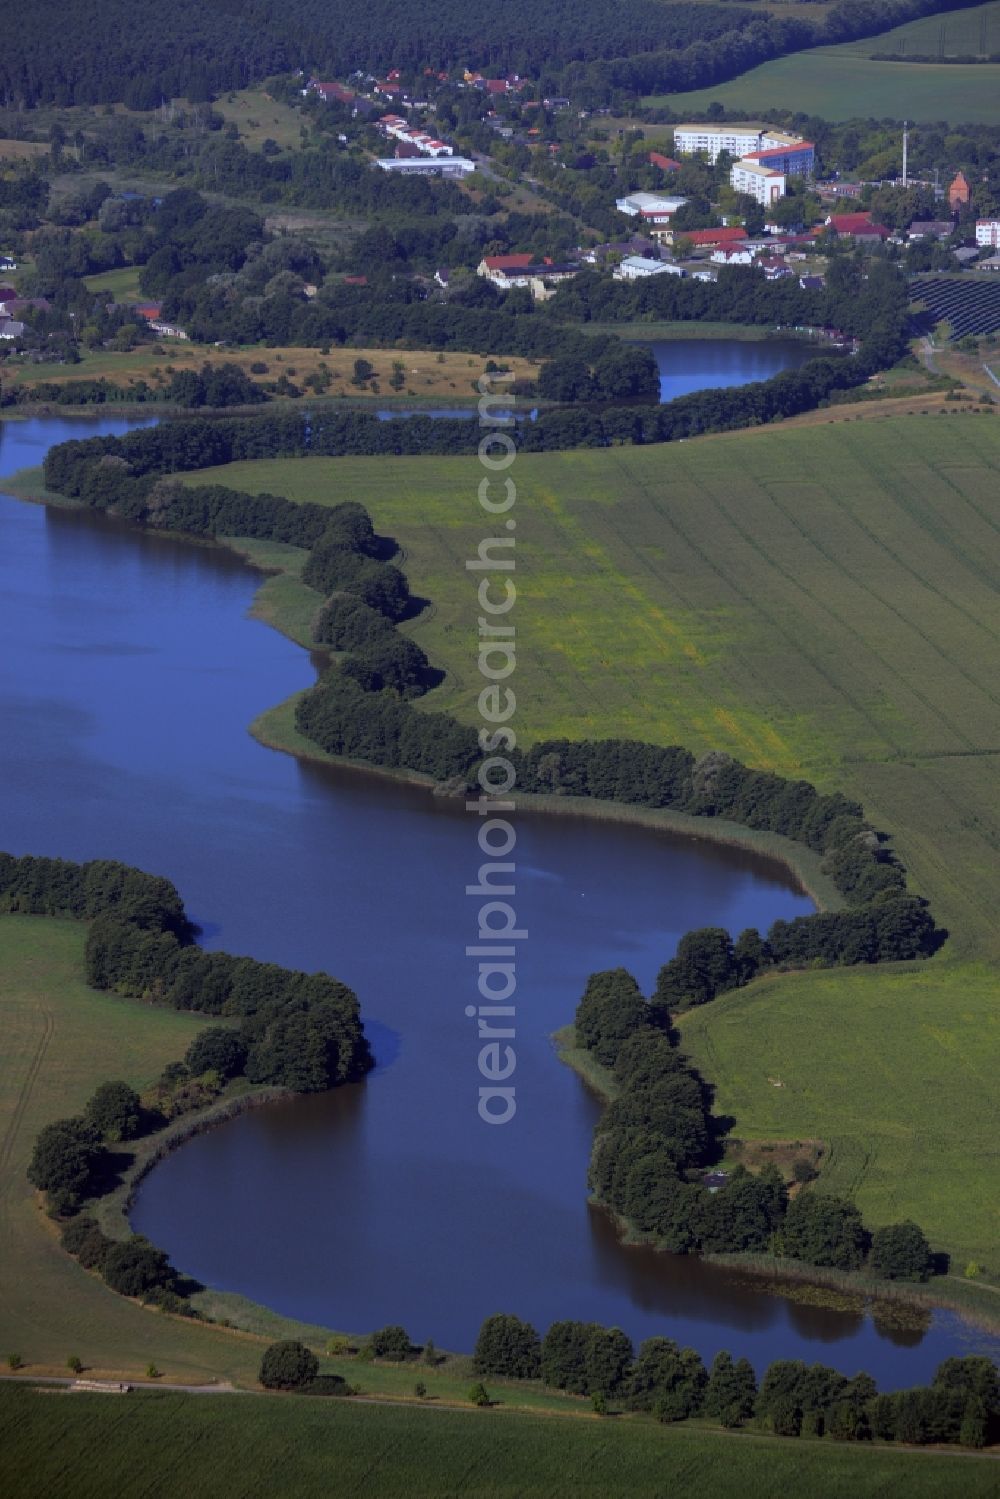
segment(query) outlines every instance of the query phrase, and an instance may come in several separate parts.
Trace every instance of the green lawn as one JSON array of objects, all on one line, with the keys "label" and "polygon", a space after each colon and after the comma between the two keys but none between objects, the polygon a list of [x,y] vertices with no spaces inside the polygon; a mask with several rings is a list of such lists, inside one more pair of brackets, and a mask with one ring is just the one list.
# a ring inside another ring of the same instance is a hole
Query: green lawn
[{"label": "green lawn", "polygon": [[94,275],[86,278],[86,285],[92,291],[106,294],[110,300],[120,302],[139,301],[141,297],[139,282],[141,266],[128,266]]},{"label": "green lawn", "polygon": [[997,1469],[994,1458],[918,1453],[710,1432],[694,1427],[665,1427],[623,1419],[506,1419],[502,1410],[457,1412],[369,1406],[295,1397],[45,1394],[7,1388],[0,1391],[0,1436],[5,1456],[4,1493],[12,1499],[45,1494],[46,1499],[139,1499],[255,1496],[273,1491],[284,1499],[377,1495],[381,1499],[581,1499],[628,1495],[630,1499],[773,1499],[776,1495],[807,1494],[818,1499],[883,1499],[897,1495],[912,1499],[983,1499],[996,1493]]},{"label": "green lawn", "polygon": [[644,104],[665,105],[684,116],[699,117],[714,100],[729,109],[747,112],[776,108],[816,115],[835,121],[864,118],[996,124],[1000,115],[1000,65],[915,64],[871,61],[872,53],[905,53],[937,56],[943,27],[945,55],[979,53],[982,19],[986,25],[986,53],[1000,52],[1000,0],[992,0],[984,6],[915,20],[886,33],[835,46],[810,49],[770,61],[730,81],[704,89],[646,98]]},{"label": "green lawn", "polygon": [[[896,418],[768,429],[666,446],[519,456],[517,460],[517,723],[522,736],[625,734],[730,753],[861,796],[877,824],[891,831],[913,880],[952,935],[943,953],[924,972],[823,974],[774,984],[775,1018],[764,1006],[762,988],[706,1011],[692,1045],[740,1134],[768,1139],[781,1123],[774,1110],[800,1099],[791,1130],[829,1142],[831,1184],[856,1188],[869,1216],[883,1222],[907,1203],[939,1247],[980,1256],[997,1242],[977,1182],[997,1105],[983,1090],[1000,1072],[1000,1043],[987,1022],[1000,941],[994,916],[1000,883],[1000,814],[996,794],[1000,704],[995,678],[1000,612],[995,584],[1000,562],[1000,424],[991,416]],[[195,477],[327,503],[354,497],[370,507],[379,528],[400,540],[411,586],[435,605],[409,629],[449,677],[428,703],[471,719],[479,686],[473,653],[477,611],[465,563],[485,530],[475,491],[482,471],[472,459],[357,459],[239,463]],[[853,1036],[899,1080],[877,1111],[868,1067],[844,1068],[836,1089],[820,1087],[813,1074],[831,1049],[830,1012],[852,1015],[839,1040],[849,1056]],[[763,1058],[776,1047],[792,1079],[784,1091],[750,1086],[739,1050],[705,1050],[731,1011],[743,1015]],[[289,577],[280,583],[304,620],[311,595]],[[938,1041],[913,1023],[920,1005],[937,1026]],[[786,1003],[801,1020],[792,1040],[784,1035]],[[948,1099],[954,1127],[939,1120]]]}]

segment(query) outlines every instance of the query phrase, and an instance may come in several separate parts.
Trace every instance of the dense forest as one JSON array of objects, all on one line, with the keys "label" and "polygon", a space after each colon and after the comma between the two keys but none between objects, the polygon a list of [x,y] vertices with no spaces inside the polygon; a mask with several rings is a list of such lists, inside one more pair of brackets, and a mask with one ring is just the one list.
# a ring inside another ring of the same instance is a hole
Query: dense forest
[{"label": "dense forest", "polygon": [[403,6],[399,0],[375,0],[365,7],[294,0],[277,9],[261,0],[178,1],[167,18],[119,0],[105,0],[97,7],[38,0],[29,26],[13,28],[0,57],[0,98],[7,107],[123,100],[138,108],[154,107],[166,96],[208,99],[215,90],[242,86],[274,73],[300,68],[343,76],[358,68],[380,72],[395,65],[418,77],[426,66],[436,70],[466,65],[502,74],[513,70],[535,80],[543,91],[570,93],[583,100],[698,87],[729,78],[772,57],[814,45],[876,34],[915,16],[961,7],[962,0],[838,0],[817,20],[778,16],[748,5],[660,3],[655,0],[623,0],[615,6],[574,0],[449,0],[430,8]]}]

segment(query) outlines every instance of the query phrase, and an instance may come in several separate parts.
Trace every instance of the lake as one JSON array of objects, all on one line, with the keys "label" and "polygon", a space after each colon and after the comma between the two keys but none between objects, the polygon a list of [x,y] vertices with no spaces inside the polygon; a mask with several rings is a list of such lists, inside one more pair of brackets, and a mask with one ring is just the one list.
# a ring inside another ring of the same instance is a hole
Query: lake
[{"label": "lake", "polygon": [[[468,1350],[485,1315],[512,1310],[540,1326],[574,1316],[622,1326],[637,1340],[660,1332],[697,1348],[707,1359],[724,1346],[762,1366],[777,1356],[824,1360],[850,1373],[866,1367],[887,1387],[925,1380],[941,1357],[992,1345],[946,1312],[935,1313],[926,1333],[880,1330],[870,1318],[788,1302],[707,1264],[621,1246],[607,1217],[587,1205],[585,1175],[597,1102],[556,1056],[549,1035],[569,1020],[589,972],[624,963],[648,990],[685,929],[714,923],[736,930],[811,909],[782,870],[739,851],[648,830],[577,818],[518,814],[517,911],[529,933],[519,962],[518,1115],[502,1129],[479,1122],[477,1042],[464,1008],[475,998],[475,968],[465,954],[478,904],[464,895],[480,864],[474,819],[454,804],[376,776],[305,764],[256,744],[246,727],[258,713],[315,679],[311,656],[247,614],[259,579],[229,552],[143,533],[88,511],[48,510],[0,497],[0,829],[10,852],[121,859],[174,879],[209,945],[305,969],[325,968],[357,989],[379,1067],[362,1085],[260,1109],[187,1143],[144,1181],[132,1219],[188,1273],[303,1319],[354,1332],[400,1321],[415,1339]],[[54,441],[124,428],[124,422],[11,421],[0,427],[0,473],[37,462]]]},{"label": "lake", "polygon": [[830,353],[829,346],[805,339],[775,337],[764,339],[705,339],[685,338],[644,340],[652,350],[659,370],[661,403],[704,389],[739,386],[768,379],[786,370],[797,369],[810,360]]}]

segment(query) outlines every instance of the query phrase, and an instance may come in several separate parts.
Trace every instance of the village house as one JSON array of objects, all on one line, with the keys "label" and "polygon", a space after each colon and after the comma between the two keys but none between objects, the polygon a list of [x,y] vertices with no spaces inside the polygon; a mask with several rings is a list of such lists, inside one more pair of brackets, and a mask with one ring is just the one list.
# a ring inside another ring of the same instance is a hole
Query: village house
[{"label": "village house", "polygon": [[907,238],[914,243],[924,239],[938,239],[948,237],[953,231],[955,226],[953,220],[926,221],[912,221],[907,231]]},{"label": "village house", "polygon": [[748,238],[746,230],[740,225],[696,230],[680,231],[678,237],[684,239],[696,250],[706,250],[710,251],[723,247],[732,248],[744,243]]},{"label": "village house", "polygon": [[755,262],[756,266],[762,271],[766,280],[774,281],[793,276],[794,272],[783,258],[771,255],[759,256]]},{"label": "village house", "polygon": [[338,103],[350,108],[353,117],[371,115],[376,107],[371,101],[336,81],[324,82],[314,79],[310,79],[305,89],[301,91],[304,98],[313,93],[327,103]]},{"label": "village house", "polygon": [[889,239],[890,231],[886,226],[874,223],[868,210],[853,213],[828,215],[823,226],[813,233],[822,232],[822,228],[828,229],[840,236],[851,237],[860,243],[882,241]]},{"label": "village house", "polygon": [[551,294],[556,284],[576,275],[580,269],[577,263],[556,264],[547,256],[540,261],[531,253],[515,253],[506,255],[484,257],[477,267],[477,274],[489,280],[500,289],[507,290],[513,287],[527,287],[535,299],[544,300]]},{"label": "village house", "polygon": [[614,280],[631,281],[662,274],[671,274],[677,276],[685,276],[684,270],[674,263],[637,255],[632,255],[624,258],[613,273]]},{"label": "village house", "polygon": [[673,172],[681,170],[681,163],[674,159],[656,151],[649,151],[648,158],[650,164],[656,167],[661,171],[666,172]]},{"label": "village house", "polygon": [[754,253],[748,245],[742,245],[731,248],[719,247],[713,251],[709,258],[713,263],[730,266],[752,264],[754,259]]}]

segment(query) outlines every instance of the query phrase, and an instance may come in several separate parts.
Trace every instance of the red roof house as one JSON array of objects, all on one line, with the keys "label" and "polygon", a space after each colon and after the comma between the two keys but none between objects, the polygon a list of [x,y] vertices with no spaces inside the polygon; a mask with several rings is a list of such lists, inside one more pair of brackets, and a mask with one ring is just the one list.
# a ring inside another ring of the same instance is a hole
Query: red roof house
[{"label": "red roof house", "polygon": [[357,97],[354,92],[338,82],[324,82],[312,80],[308,86],[310,90],[316,93],[326,102],[333,100],[345,104],[352,104]]},{"label": "red roof house", "polygon": [[529,253],[515,253],[513,254],[484,257],[484,263],[489,271],[509,271],[524,270],[536,263],[536,257]]},{"label": "red roof house", "polygon": [[852,213],[828,216],[823,228],[832,230],[839,235],[851,236],[888,238],[890,231],[886,226],[873,223],[870,212],[864,211]]},{"label": "red roof house", "polygon": [[663,171],[673,172],[681,169],[681,163],[673,159],[658,152],[650,151],[648,157],[650,163]]},{"label": "red roof house", "polygon": [[872,222],[870,211],[858,211],[853,213],[829,215],[825,221],[824,227],[829,228],[840,234],[851,234],[864,231]]},{"label": "red roof house", "polygon": [[747,231],[741,226],[732,226],[688,231],[676,230],[677,235],[687,239],[694,247],[713,248],[724,246],[730,247],[747,239]]}]

